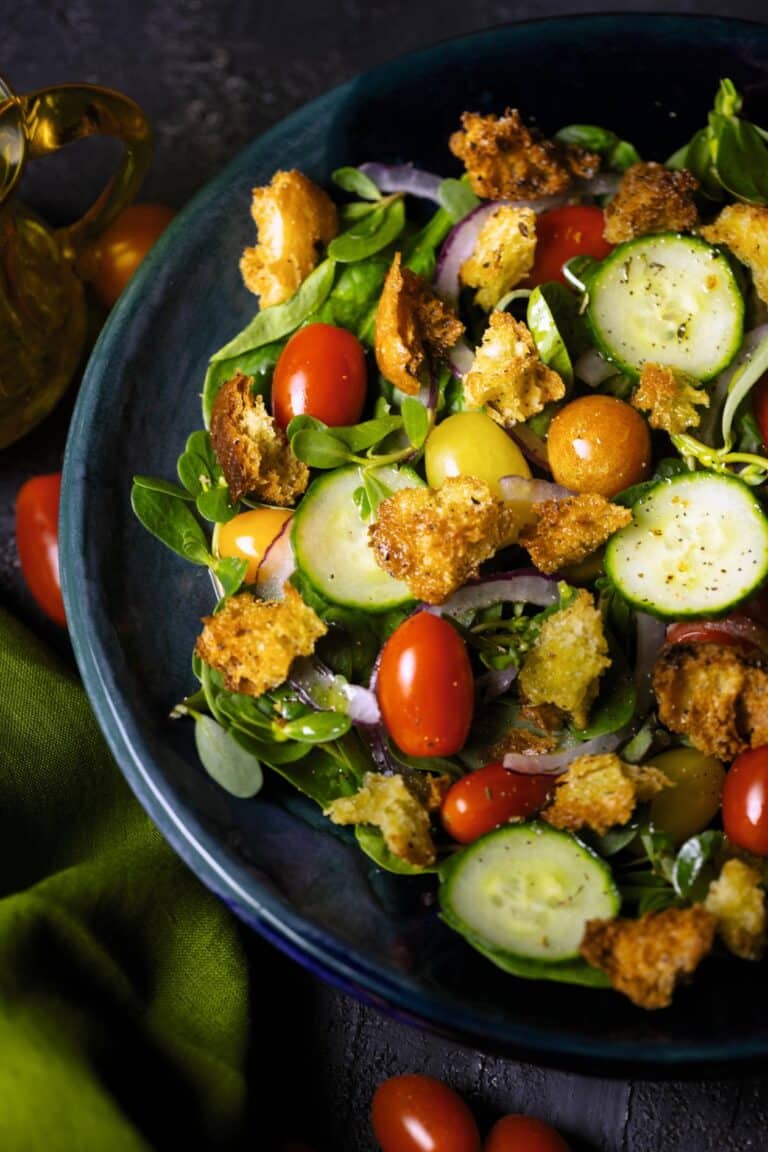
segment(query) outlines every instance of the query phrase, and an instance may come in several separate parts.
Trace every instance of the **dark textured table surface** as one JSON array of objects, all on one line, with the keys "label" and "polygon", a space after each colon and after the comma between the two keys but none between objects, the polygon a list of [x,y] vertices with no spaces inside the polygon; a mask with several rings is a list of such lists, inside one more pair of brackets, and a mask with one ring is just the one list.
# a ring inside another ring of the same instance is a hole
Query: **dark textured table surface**
[{"label": "dark textured table surface", "polygon": [[[250,3],[245,0],[138,0],[120,5],[104,0],[0,0],[0,69],[20,92],[55,82],[80,80],[109,84],[133,96],[148,112],[156,131],[155,161],[141,197],[179,206],[247,142],[296,107],[343,80],[397,54],[451,35],[526,17],[630,7],[651,11],[690,11],[768,20],[766,0],[696,3],[514,3],[456,0],[308,3]],[[254,969],[253,1149],[277,1149],[284,1138],[304,1139],[329,1152],[367,1152],[375,1147],[367,1119],[372,1089],[384,1077],[403,1071],[424,1071],[442,1077],[464,1093],[484,1124],[509,1110],[538,1114],[560,1128],[577,1149],[613,1152],[762,1152],[768,1148],[768,1079],[755,1076],[730,1081],[673,1083],[596,1079],[523,1065],[464,1048],[393,1022],[318,983],[255,938],[249,942]],[[22,587],[13,541],[13,501],[26,476],[60,467],[71,397],[34,434],[0,455],[0,600],[66,652],[66,642],[46,625]],[[97,186],[112,157],[92,152],[86,163],[80,145],[73,153],[40,163],[25,184],[24,197],[57,223],[77,215]],[[279,1014],[267,1006],[279,1002]]]}]

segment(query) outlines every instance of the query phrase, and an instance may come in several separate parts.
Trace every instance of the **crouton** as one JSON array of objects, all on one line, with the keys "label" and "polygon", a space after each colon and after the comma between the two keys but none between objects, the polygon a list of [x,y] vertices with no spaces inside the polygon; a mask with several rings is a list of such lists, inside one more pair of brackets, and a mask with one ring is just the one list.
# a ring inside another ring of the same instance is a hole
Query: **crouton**
[{"label": "crouton", "polygon": [[557,747],[557,741],[551,734],[539,733],[523,727],[511,727],[505,731],[503,735],[487,752],[487,761],[503,760],[505,755],[539,755],[551,752]]},{"label": "crouton", "polygon": [[587,923],[580,951],[588,963],[606,973],[615,989],[623,993],[639,1007],[654,1009],[669,1006],[676,987],[681,980],[694,972],[703,958],[711,951],[715,932],[715,917],[699,904],[689,908],[671,908],[657,912],[650,912],[637,919],[594,920]]},{"label": "crouton", "polygon": [[501,205],[489,214],[480,231],[471,257],[460,268],[460,280],[466,286],[476,288],[475,302],[489,312],[503,296],[526,276],[533,266],[536,246],[536,217],[532,209]]},{"label": "crouton", "polygon": [[535,504],[533,510],[538,519],[532,524],[524,526],[518,541],[529,553],[536,567],[542,572],[553,573],[567,566],[579,563],[607,541],[612,534],[632,521],[631,511],[614,504],[599,494],[585,493],[559,500],[550,500]]},{"label": "crouton", "polygon": [[462,130],[452,134],[449,143],[452,153],[464,162],[473,191],[480,197],[490,199],[535,199],[564,192],[571,184],[574,176],[591,179],[600,168],[600,156],[580,148],[544,139],[524,125],[518,110],[508,108],[501,117],[468,112],[461,115]]},{"label": "crouton", "polygon": [[765,894],[761,884],[761,873],[740,859],[729,859],[724,865],[719,877],[710,884],[704,905],[717,920],[717,933],[730,952],[744,959],[759,959],[764,953],[766,941],[766,909]]},{"label": "crouton", "polygon": [[268,186],[253,189],[251,213],[258,229],[258,245],[244,250],[240,263],[241,274],[248,289],[259,296],[262,309],[284,302],[292,297],[302,282],[316,266],[323,250],[338,233],[337,209],[325,192],[299,171],[277,171]]},{"label": "crouton", "polygon": [[488,413],[495,421],[503,426],[525,421],[542,410],[550,402],[562,399],[565,394],[565,385],[559,374],[543,363],[538,353],[532,334],[524,323],[516,320],[509,313],[493,311],[480,347],[476,351],[473,365],[464,381],[464,396],[466,404],[487,408]]},{"label": "crouton", "polygon": [[764,303],[768,304],[768,208],[744,203],[736,203],[725,206],[713,223],[700,229],[699,234],[710,243],[726,245],[738,260],[747,266],[751,273],[758,296]]},{"label": "crouton", "polygon": [[221,673],[226,687],[231,691],[256,697],[286,681],[294,658],[311,654],[318,639],[326,633],[327,627],[290,584],[286,584],[284,600],[276,601],[261,600],[248,592],[241,592],[227,599],[220,611],[203,619],[204,628],[196,643],[195,651],[203,661]]},{"label": "crouton", "polygon": [[699,186],[697,179],[687,170],[673,171],[656,162],[642,162],[632,165],[623,175],[617,193],[605,210],[604,238],[610,243],[618,244],[643,235],[667,231],[682,231],[694,228],[699,220],[694,195]]},{"label": "crouton", "polygon": [[542,818],[553,826],[572,831],[587,827],[603,836],[611,827],[628,823],[638,802],[644,802],[671,783],[663,772],[653,767],[640,768],[625,764],[616,754],[584,755],[575,759],[564,773],[555,779],[555,792],[552,802],[542,813]]},{"label": "crouton", "polygon": [[567,606],[545,619],[533,648],[526,654],[519,675],[519,685],[531,704],[551,703],[570,713],[577,727],[585,727],[589,710],[598,692],[600,676],[611,665],[600,613],[595,607],[592,597],[586,590],[579,590]]},{"label": "crouton", "polygon": [[707,408],[711,402],[706,390],[694,386],[697,382],[680,371],[647,361],[643,366],[638,386],[635,390],[630,401],[633,407],[648,414],[648,422],[652,428],[665,431],[670,434],[680,434],[688,428],[699,426],[701,417],[696,406]]},{"label": "crouton", "polygon": [[465,328],[452,309],[434,293],[424,279],[401,265],[401,255],[397,252],[386,277],[376,312],[374,341],[377,364],[384,378],[407,394],[416,394],[422,385],[429,382],[430,370],[429,357],[443,359],[463,333]]},{"label": "crouton", "polygon": [[253,395],[253,378],[238,373],[222,386],[213,404],[210,427],[211,442],[229,487],[231,499],[235,502],[250,491],[266,503],[284,506],[291,505],[307,486],[310,470],[294,456],[287,438],[268,413],[261,395]]},{"label": "crouton", "polygon": [[516,532],[514,514],[501,499],[495,497],[487,483],[475,477],[462,476],[449,478],[436,490],[424,487],[401,489],[380,503],[375,523],[369,527],[369,540],[378,564],[397,579],[404,581],[416,597],[429,603],[439,603],[478,572],[479,565],[507,543]]},{"label": "crouton", "polygon": [[741,752],[768,742],[768,673],[763,666],[764,658],[758,651],[713,643],[679,644],[665,646],[656,662],[651,684],[658,702],[658,712],[661,723],[675,733],[685,734],[697,749],[722,761],[730,761]]},{"label": "crouton", "polygon": [[[407,785],[402,775],[387,775],[368,772],[364,777],[362,788],[354,795],[335,799],[323,812],[332,822],[340,825],[369,824],[379,828],[388,849],[396,856],[414,866],[425,867],[432,865],[435,859],[435,848],[432,838],[428,801],[417,796]],[[448,777],[441,777],[444,782]],[[444,787],[439,795],[444,794]]]}]

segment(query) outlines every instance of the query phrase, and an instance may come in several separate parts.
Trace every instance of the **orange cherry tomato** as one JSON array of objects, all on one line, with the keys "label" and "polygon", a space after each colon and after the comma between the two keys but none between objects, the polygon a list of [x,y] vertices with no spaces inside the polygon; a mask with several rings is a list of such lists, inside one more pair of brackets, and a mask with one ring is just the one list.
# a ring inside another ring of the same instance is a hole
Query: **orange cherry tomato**
[{"label": "orange cherry tomato", "polygon": [[544,1122],[534,1117],[516,1114],[511,1114],[498,1121],[487,1138],[484,1147],[484,1152],[570,1152],[569,1146],[556,1130]]},{"label": "orange cherry tomato", "polygon": [[136,203],[125,209],[95,243],[89,254],[91,262],[85,272],[104,307],[111,308],[150,249],[174,217],[174,211],[163,204],[145,203]]},{"label": "orange cherry tomato", "polygon": [[513,819],[527,819],[543,807],[554,786],[552,777],[543,774],[527,775],[507,770],[501,762],[492,762],[456,781],[445,795],[441,809],[441,819],[446,832],[455,840],[464,844],[470,843],[499,825]]},{"label": "orange cherry tomato", "polygon": [[61,486],[61,473],[32,477],[21,486],[16,503],[16,541],[23,576],[32,595],[42,610],[60,626],[67,627],[59,574],[58,520]]},{"label": "orange cherry tomato", "polygon": [[768,856],[768,744],[742,752],[734,761],[726,776],[722,796],[723,825],[727,836],[736,846],[760,856]]},{"label": "orange cherry tomato", "polygon": [[481,1144],[478,1128],[470,1110],[460,1096],[443,1082],[426,1075],[409,1074],[393,1077],[379,1085],[374,1095],[372,1106],[372,1119],[374,1132],[383,1152],[480,1152]]},{"label": "orange cherry tomato", "polygon": [[470,661],[463,641],[449,622],[424,610],[406,619],[392,634],[383,648],[377,679],[377,696],[385,726],[397,746],[409,756],[448,756],[458,751],[466,740],[472,720],[474,704],[474,684]]},{"label": "orange cherry tomato", "polygon": [[246,583],[255,582],[258,569],[268,548],[280,533],[286,522],[291,518],[292,512],[284,509],[264,507],[250,510],[237,515],[227,522],[219,526],[217,537],[217,548],[220,556],[244,559],[249,563],[245,578]]},{"label": "orange cherry tomato", "polygon": [[277,424],[284,430],[295,415],[304,414],[312,416],[331,426],[353,425],[359,420],[366,398],[367,374],[363,347],[354,335],[346,329],[323,323],[315,323],[299,329],[288,341],[276,364],[272,387],[272,411]]},{"label": "orange cherry tomato", "polygon": [[555,281],[564,284],[568,283],[562,272],[563,265],[570,259],[578,255],[587,255],[601,261],[611,252],[612,246],[603,238],[604,214],[600,207],[585,205],[568,205],[539,214],[536,223],[536,246],[534,264],[526,282],[531,287],[547,282]]},{"label": "orange cherry tomato", "polygon": [[642,416],[628,404],[611,396],[598,394],[583,396],[565,405],[557,414],[550,425],[547,444],[550,465],[556,482],[577,492],[593,492],[609,498],[626,488],[646,479],[650,472],[652,460],[649,428]]}]

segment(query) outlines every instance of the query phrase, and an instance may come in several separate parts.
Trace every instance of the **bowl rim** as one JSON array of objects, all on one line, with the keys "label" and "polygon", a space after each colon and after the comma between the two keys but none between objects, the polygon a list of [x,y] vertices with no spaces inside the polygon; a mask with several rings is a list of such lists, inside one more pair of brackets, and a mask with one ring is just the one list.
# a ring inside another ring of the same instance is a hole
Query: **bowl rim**
[{"label": "bowl rim", "polygon": [[60,528],[62,586],[73,650],[96,719],[119,766],[140,803],[181,858],[241,918],[295,960],[326,981],[398,1019],[516,1058],[527,1057],[561,1067],[589,1067],[615,1076],[634,1070],[661,1076],[724,1074],[723,1063],[738,1067],[768,1059],[768,1039],[734,1041],[694,1041],[655,1045],[651,1039],[634,1042],[587,1038],[545,1030],[504,1017],[487,1017],[479,1027],[475,1014],[423,987],[414,993],[376,963],[350,951],[328,930],[309,925],[282,896],[264,886],[261,890],[246,866],[225,849],[153,770],[153,756],[142,727],[124,700],[119,681],[123,663],[118,636],[85,589],[96,589],[86,564],[86,534],[89,487],[87,446],[108,384],[108,364],[120,354],[123,333],[143,309],[143,288],[173,252],[181,253],[191,239],[190,226],[237,177],[253,152],[269,152],[284,134],[293,132],[305,119],[321,116],[350,96],[361,77],[377,80],[405,64],[411,68],[427,63],[450,47],[481,46],[502,31],[514,37],[532,26],[605,25],[619,20],[628,25],[651,25],[658,34],[665,23],[707,24],[723,32],[741,28],[768,42],[768,25],[747,19],[691,13],[601,12],[535,18],[452,37],[390,59],[341,83],[278,121],[239,152],[184,207],[145,260],[110,315],[94,347],[81,384],[69,430],[63,468]]}]

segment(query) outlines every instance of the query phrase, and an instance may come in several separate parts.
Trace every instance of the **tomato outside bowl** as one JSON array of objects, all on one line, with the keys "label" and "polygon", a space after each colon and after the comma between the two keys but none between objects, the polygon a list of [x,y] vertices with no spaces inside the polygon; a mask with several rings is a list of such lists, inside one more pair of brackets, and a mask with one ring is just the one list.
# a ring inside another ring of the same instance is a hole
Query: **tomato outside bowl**
[{"label": "tomato outside bowl", "polygon": [[343,85],[290,116],[252,144],[192,200],[158,243],[121,298],[93,351],[72,421],[64,469],[61,534],[64,596],[74,650],[93,708],[118,763],[139,800],[179,855],[239,917],[319,976],[384,1011],[490,1051],[583,1071],[658,1076],[722,1074],[768,1058],[768,1014],[755,1009],[764,1000],[762,966],[711,959],[665,1011],[646,1014],[612,992],[518,980],[495,969],[439,921],[432,880],[384,875],[357,849],[347,830],[333,829],[310,803],[272,783],[252,802],[231,798],[205,775],[194,752],[192,725],[169,720],[171,707],[194,686],[189,662],[200,619],[212,608],[209,576],[163,548],[131,515],[130,478],[137,473],[172,477],[187,435],[201,425],[199,394],[209,356],[252,318],[255,301],[239,280],[238,255],[254,239],[249,209],[251,187],[269,181],[275,169],[297,167],[328,186],[332,169],[369,160],[410,161],[434,171],[459,174],[446,143],[463,110],[498,111],[517,105],[550,133],[569,121],[604,124],[634,143],[646,158],[663,159],[705,122],[720,78],[728,75],[747,96],[746,115],[768,125],[768,27],[724,19],[655,14],[576,17],[513,25],[455,40],[400,58]]}]

